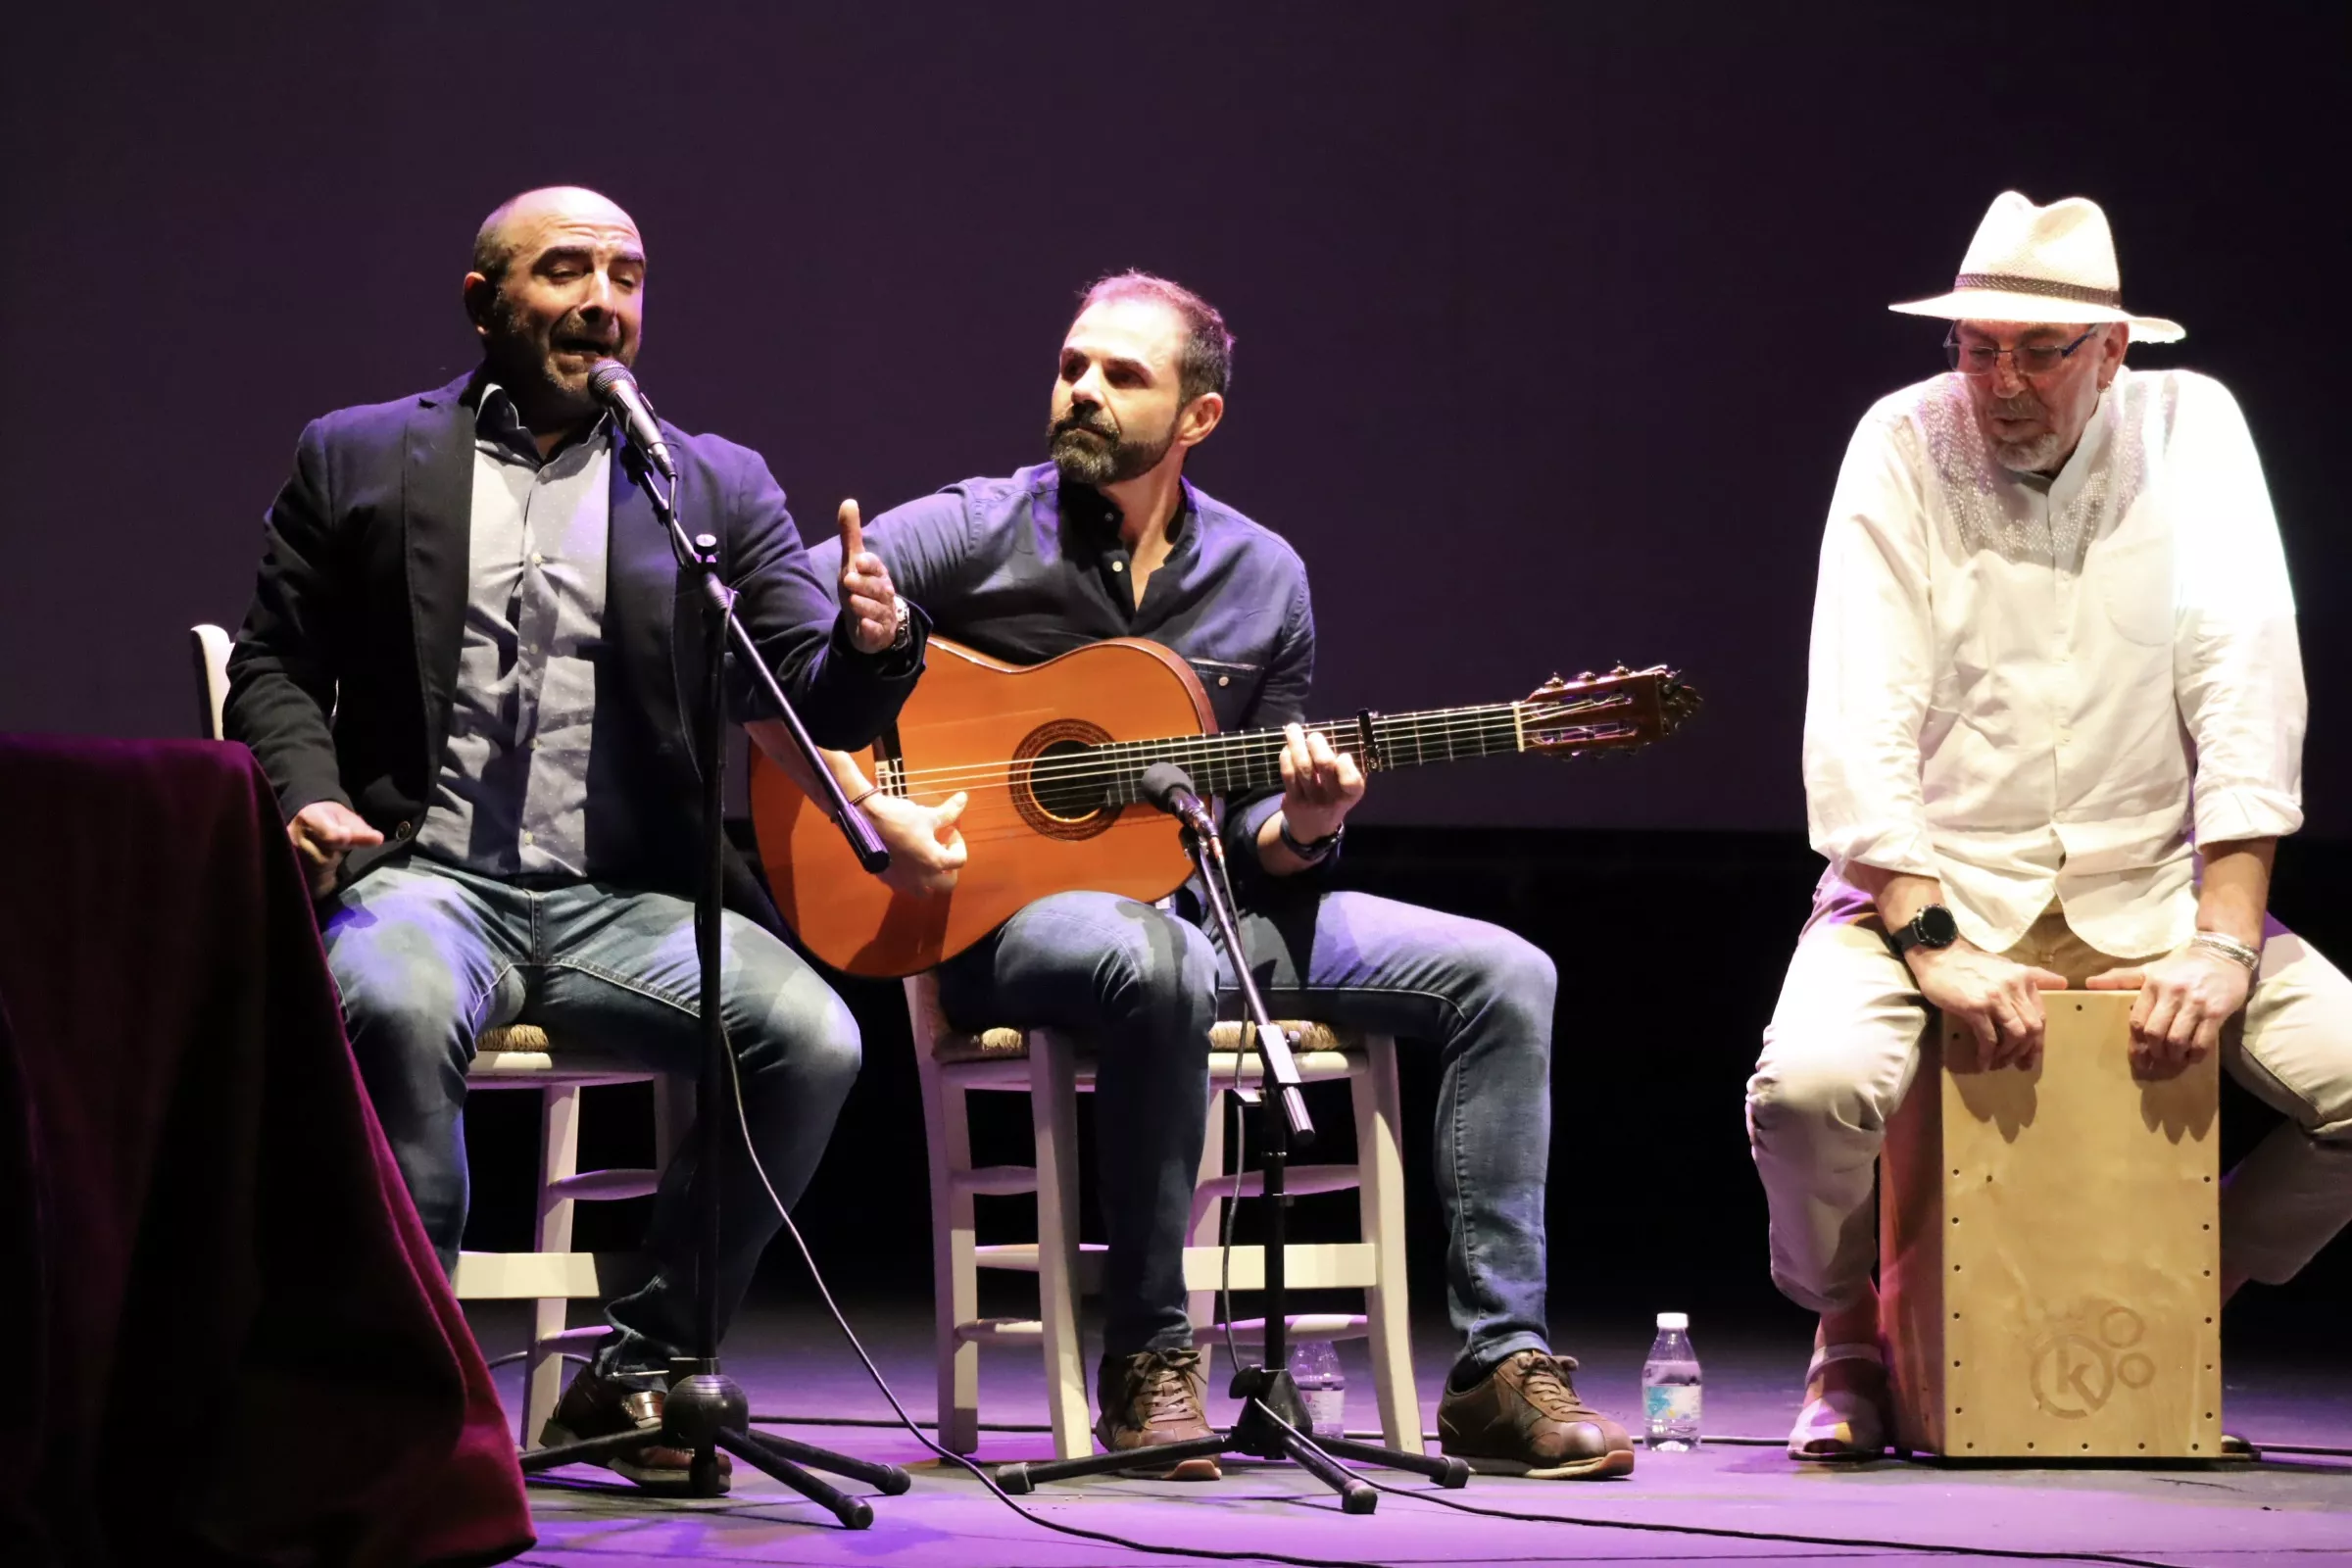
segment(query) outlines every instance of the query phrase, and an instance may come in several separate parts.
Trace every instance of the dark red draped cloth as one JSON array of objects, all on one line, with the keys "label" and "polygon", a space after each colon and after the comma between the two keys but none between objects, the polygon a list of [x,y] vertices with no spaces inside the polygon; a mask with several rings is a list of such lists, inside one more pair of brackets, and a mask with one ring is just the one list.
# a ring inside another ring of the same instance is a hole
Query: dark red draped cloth
[{"label": "dark red draped cloth", "polygon": [[414,1213],[352,1061],[306,892],[267,781],[242,746],[0,736],[0,1557],[14,1564],[379,1567],[500,1562],[533,1544],[514,1444],[484,1363]]}]

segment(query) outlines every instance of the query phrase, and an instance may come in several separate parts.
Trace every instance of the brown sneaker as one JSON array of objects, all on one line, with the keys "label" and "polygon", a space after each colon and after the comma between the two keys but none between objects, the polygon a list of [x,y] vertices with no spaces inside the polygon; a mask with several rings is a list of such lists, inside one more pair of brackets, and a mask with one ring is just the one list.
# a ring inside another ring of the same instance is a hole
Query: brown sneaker
[{"label": "brown sneaker", "polygon": [[[638,1429],[661,1429],[666,1393],[619,1379],[599,1377],[591,1368],[583,1368],[567,1387],[540,1435],[541,1446],[552,1446]],[[665,1446],[654,1446],[595,1460],[645,1489],[681,1492],[690,1486],[691,1450]],[[732,1462],[722,1449],[716,1453],[721,1493],[731,1486]]]},{"label": "brown sneaker", "polygon": [[[1204,1376],[1198,1350],[1186,1348],[1166,1351],[1146,1351],[1120,1358],[1104,1357],[1099,1366],[1097,1396],[1100,1412],[1095,1435],[1107,1451],[1122,1452],[1213,1436],[1203,1410]],[[1164,1469],[1142,1465],[1126,1473],[1159,1479],[1205,1481],[1221,1479],[1221,1469],[1213,1456],[1198,1456]]]},{"label": "brown sneaker", "polygon": [[1465,1460],[1474,1472],[1544,1479],[1586,1478],[1627,1475],[1634,1469],[1636,1455],[1630,1435],[1619,1423],[1584,1404],[1572,1385],[1575,1359],[1527,1349],[1508,1357],[1470,1390],[1456,1393],[1449,1384],[1439,1404],[1438,1417],[1443,1452]]}]

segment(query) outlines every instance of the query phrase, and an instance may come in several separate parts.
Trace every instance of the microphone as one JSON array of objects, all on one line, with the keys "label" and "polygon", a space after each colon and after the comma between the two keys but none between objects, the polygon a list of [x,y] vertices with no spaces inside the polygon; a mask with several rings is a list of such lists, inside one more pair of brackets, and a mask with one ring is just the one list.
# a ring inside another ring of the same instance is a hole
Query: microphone
[{"label": "microphone", "polygon": [[1140,799],[1178,819],[1201,838],[1204,844],[1219,844],[1215,826],[1205,807],[1196,792],[1189,774],[1176,763],[1161,761],[1151,765],[1143,773],[1139,788]]},{"label": "microphone", "polygon": [[640,449],[660,473],[674,484],[678,475],[675,465],[653,412],[630,369],[615,359],[598,360],[589,376],[589,391],[597,401],[612,413],[621,423],[631,443]]}]

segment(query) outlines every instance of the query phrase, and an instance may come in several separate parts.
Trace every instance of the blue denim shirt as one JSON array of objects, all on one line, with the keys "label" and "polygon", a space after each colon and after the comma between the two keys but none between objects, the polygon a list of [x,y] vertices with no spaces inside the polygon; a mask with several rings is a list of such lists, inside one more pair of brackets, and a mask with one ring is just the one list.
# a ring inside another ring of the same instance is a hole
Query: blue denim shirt
[{"label": "blue denim shirt", "polygon": [[[937,633],[1008,662],[1032,664],[1107,637],[1142,637],[1160,642],[1188,661],[1201,679],[1222,731],[1275,727],[1302,719],[1313,671],[1314,632],[1305,568],[1286,540],[1186,482],[1180,510],[1169,525],[1171,554],[1151,576],[1141,605],[1135,603],[1117,511],[1096,490],[1061,487],[1056,468],[1046,463],[1002,478],[973,478],[895,509],[866,524],[864,541],[884,561],[900,593],[922,608]],[[1280,804],[1278,792],[1267,791],[1227,802],[1227,842],[1243,866],[1255,867],[1255,854],[1239,855]],[[839,543],[834,540],[811,547],[811,568],[825,581],[838,579]]]}]

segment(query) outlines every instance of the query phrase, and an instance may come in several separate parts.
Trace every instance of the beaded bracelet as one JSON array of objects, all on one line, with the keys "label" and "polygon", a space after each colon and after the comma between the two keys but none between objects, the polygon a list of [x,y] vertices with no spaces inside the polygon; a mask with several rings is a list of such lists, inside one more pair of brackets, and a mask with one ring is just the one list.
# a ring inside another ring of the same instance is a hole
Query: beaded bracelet
[{"label": "beaded bracelet", "polygon": [[2207,931],[2197,931],[2190,940],[2190,946],[2203,948],[2241,965],[2251,973],[2258,969],[2261,956],[2259,950],[2245,945],[2223,933]]}]

